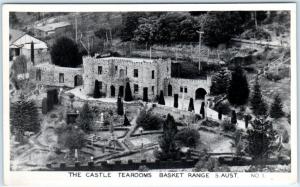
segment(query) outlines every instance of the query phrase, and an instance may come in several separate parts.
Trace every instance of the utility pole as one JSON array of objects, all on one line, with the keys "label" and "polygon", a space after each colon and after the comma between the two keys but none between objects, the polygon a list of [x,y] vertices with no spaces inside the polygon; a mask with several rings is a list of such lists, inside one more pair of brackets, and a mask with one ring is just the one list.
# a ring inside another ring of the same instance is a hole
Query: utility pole
[{"label": "utility pole", "polygon": [[201,69],[201,62],[200,64],[201,58],[201,37],[204,32],[202,31],[197,31],[197,32],[199,35],[199,50],[198,48],[199,52],[198,50],[199,55],[199,59],[198,66],[199,72]]}]

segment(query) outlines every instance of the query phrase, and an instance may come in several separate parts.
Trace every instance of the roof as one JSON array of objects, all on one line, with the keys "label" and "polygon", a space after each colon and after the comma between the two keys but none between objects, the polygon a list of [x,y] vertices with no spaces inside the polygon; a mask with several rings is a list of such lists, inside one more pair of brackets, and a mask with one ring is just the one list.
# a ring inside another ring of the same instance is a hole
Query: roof
[{"label": "roof", "polygon": [[25,33],[16,32],[12,32],[14,33],[14,36],[11,37],[10,46],[8,47],[13,48],[18,48],[31,49],[31,44],[33,41],[34,45],[34,48],[37,49],[46,49],[48,48],[46,43],[36,38]]},{"label": "roof", "polygon": [[69,22],[59,22],[55,23],[52,23],[46,24],[42,26],[37,26],[34,28],[41,30],[45,32],[52,31],[53,31],[58,28],[65,27],[71,25]]},{"label": "roof", "polygon": [[27,33],[24,32],[19,30],[11,29],[9,31],[9,38],[10,44],[11,44],[21,37]]},{"label": "roof", "polygon": [[99,59],[110,60],[126,60],[134,62],[154,62],[154,61],[153,59],[141,58],[134,58],[118,57],[103,57],[105,58],[101,58]]}]

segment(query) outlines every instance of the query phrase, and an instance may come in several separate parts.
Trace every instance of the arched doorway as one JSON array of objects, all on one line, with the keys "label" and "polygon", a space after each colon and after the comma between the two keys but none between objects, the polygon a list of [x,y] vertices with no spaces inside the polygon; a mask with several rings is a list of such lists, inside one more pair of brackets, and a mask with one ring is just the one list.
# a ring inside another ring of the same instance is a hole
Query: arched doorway
[{"label": "arched doorway", "polygon": [[168,96],[172,96],[172,85],[170,83],[168,86]]},{"label": "arched doorway", "polygon": [[207,94],[206,90],[202,88],[198,88],[195,92],[195,97],[196,101],[198,99],[204,100],[205,99],[205,95]]},{"label": "arched doorway", "polygon": [[115,97],[115,88],[112,84],[110,88],[111,93],[111,97]]},{"label": "arched doorway", "polygon": [[124,95],[124,86],[119,86],[119,92],[118,96],[121,97],[125,96]]},{"label": "arched doorway", "polygon": [[81,75],[77,75],[75,76],[74,77],[74,87],[79,86],[83,84],[83,79]]}]

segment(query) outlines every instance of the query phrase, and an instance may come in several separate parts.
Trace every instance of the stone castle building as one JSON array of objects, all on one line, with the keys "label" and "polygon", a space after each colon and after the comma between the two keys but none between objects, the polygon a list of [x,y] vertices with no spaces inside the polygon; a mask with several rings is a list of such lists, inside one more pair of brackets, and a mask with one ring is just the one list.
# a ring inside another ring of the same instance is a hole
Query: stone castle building
[{"label": "stone castle building", "polygon": [[60,67],[50,64],[40,64],[33,67],[31,72],[31,76],[37,83],[42,84],[63,87],[63,86],[73,88],[82,85],[81,91],[87,95],[92,95],[95,87],[95,81],[98,80],[100,92],[103,97],[113,97],[124,96],[125,92],[126,83],[129,82],[133,97],[136,99],[142,99],[145,94],[147,95],[150,100],[160,94],[161,89],[166,96],[173,96],[177,94],[181,97],[199,99],[203,99],[206,94],[208,93],[211,82],[209,77],[202,79],[191,79],[175,78],[171,77],[171,60],[155,59],[130,58],[120,57],[113,57],[97,58],[88,56],[83,58],[83,65],[79,68],[74,68]]}]

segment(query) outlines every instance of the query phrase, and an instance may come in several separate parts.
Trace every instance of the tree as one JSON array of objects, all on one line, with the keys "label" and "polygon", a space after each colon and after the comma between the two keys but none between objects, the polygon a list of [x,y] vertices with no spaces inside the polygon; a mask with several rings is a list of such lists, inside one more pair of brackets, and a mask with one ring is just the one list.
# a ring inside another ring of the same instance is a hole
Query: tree
[{"label": "tree", "polygon": [[117,114],[120,115],[124,115],[124,112],[123,103],[120,96],[119,98],[118,96],[117,105]]},{"label": "tree", "polygon": [[175,140],[180,144],[187,147],[196,147],[199,142],[200,138],[200,134],[199,133],[196,129],[188,128],[184,128],[177,132],[175,136]]},{"label": "tree", "polygon": [[235,110],[232,110],[231,118],[231,122],[232,124],[236,124],[237,122],[237,118]]},{"label": "tree", "polygon": [[250,100],[251,105],[251,109],[252,109],[254,114],[259,116],[260,115],[266,115],[267,111],[267,106],[263,99],[263,97],[261,93],[260,86],[258,82],[258,78],[256,78],[255,84],[254,84],[252,93],[253,92],[252,96]]},{"label": "tree", "polygon": [[227,92],[228,87],[230,80],[230,75],[227,70],[223,69],[216,74],[212,77],[211,85],[210,89],[210,93],[213,95],[226,94]]},{"label": "tree", "polygon": [[230,103],[238,106],[246,104],[248,100],[250,90],[249,92],[249,90],[247,78],[244,74],[242,69],[240,66],[236,66],[233,72],[232,71],[232,76],[229,86],[227,94],[227,97]]},{"label": "tree", "polygon": [[140,113],[136,120],[136,124],[141,127],[143,127],[144,130],[157,130],[161,129],[162,123],[163,122],[161,118],[156,115],[155,115],[149,111],[146,111],[144,108]]},{"label": "tree", "polygon": [[100,98],[101,95],[99,85],[99,81],[97,80],[95,80],[95,84],[93,97],[96,98]]},{"label": "tree", "polygon": [[137,28],[139,24],[139,19],[143,17],[145,17],[146,14],[143,12],[128,12],[130,13],[126,13],[122,14],[122,23],[123,27],[121,31],[121,39],[124,41],[130,41],[134,36],[134,32]]},{"label": "tree", "polygon": [[31,45],[31,61],[33,64],[33,66],[35,62],[34,61],[35,54],[34,53],[34,44],[32,40]]},{"label": "tree", "polygon": [[18,25],[16,24],[19,24],[19,20],[17,16],[16,17],[16,12],[10,12],[9,15],[9,24],[10,28],[14,28]]},{"label": "tree", "polygon": [[10,108],[10,126],[12,134],[16,135],[17,141],[23,142],[24,131],[38,132],[40,129],[40,124],[38,121],[38,110],[36,105],[34,101],[32,100],[26,100],[24,96],[22,95],[21,95],[18,101],[11,103]]},{"label": "tree", "polygon": [[162,90],[161,89],[159,97],[158,104],[165,105],[164,95]]},{"label": "tree", "polygon": [[91,127],[93,122],[94,116],[93,117],[93,112],[91,111],[87,102],[85,102],[80,112],[79,116],[77,120],[77,124],[79,124],[82,130],[86,132],[92,129]]},{"label": "tree", "polygon": [[51,59],[53,64],[64,67],[76,67],[82,64],[82,58],[80,54],[76,43],[72,40],[66,37],[61,37],[57,39],[53,45],[50,51]]},{"label": "tree", "polygon": [[148,93],[147,88],[144,88],[143,95],[143,100],[144,102],[148,102]]},{"label": "tree", "polygon": [[280,94],[276,94],[273,100],[273,102],[270,109],[270,117],[277,119],[283,117],[284,115],[284,113],[282,109],[283,107],[281,99],[279,95]]},{"label": "tree", "polygon": [[174,94],[174,107],[177,108],[178,108],[178,94]]},{"label": "tree", "polygon": [[124,115],[124,119],[123,126],[131,126],[131,125],[126,115]]},{"label": "tree", "polygon": [[188,111],[194,111],[194,107],[193,98],[190,98],[188,109]]},{"label": "tree", "polygon": [[253,120],[252,126],[253,128],[247,130],[247,141],[246,150],[249,155],[253,158],[256,159],[263,158],[267,158],[272,150],[275,148],[273,144],[276,138],[276,132],[277,131],[273,130],[272,122],[265,119],[257,119],[257,118]]},{"label": "tree", "polygon": [[85,142],[84,137],[85,134],[84,133],[81,129],[77,129],[74,125],[74,127],[68,128],[60,135],[59,136],[59,140],[62,144],[64,147],[68,148],[72,151],[74,151],[76,149],[81,149],[84,145]]},{"label": "tree", "polygon": [[157,26],[158,21],[156,20],[158,20],[157,16],[152,16],[154,17],[140,18],[139,20],[139,24],[137,28],[134,32],[134,41],[136,41],[139,43],[148,43],[149,45],[153,45],[151,44],[155,43],[155,38],[157,34],[158,24]]},{"label": "tree", "polygon": [[129,82],[127,82],[126,85],[125,90],[125,94],[124,101],[132,101],[133,99],[131,90]]},{"label": "tree", "polygon": [[205,104],[203,101],[201,104],[200,113],[202,116],[202,118],[205,118]]},{"label": "tree", "polygon": [[218,112],[218,119],[221,120],[222,120],[222,111],[219,107]]}]

